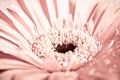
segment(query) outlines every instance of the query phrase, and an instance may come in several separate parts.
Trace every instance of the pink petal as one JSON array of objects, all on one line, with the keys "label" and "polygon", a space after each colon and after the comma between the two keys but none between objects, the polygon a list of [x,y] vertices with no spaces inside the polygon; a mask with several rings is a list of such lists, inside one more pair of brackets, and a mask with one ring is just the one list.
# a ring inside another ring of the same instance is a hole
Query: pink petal
[{"label": "pink petal", "polygon": [[5,71],[1,74],[0,75],[0,79],[5,80],[34,80],[32,79],[39,80],[46,80],[46,79],[48,75],[48,74],[44,72],[34,68],[29,68],[25,69],[18,69]]},{"label": "pink petal", "polygon": [[78,80],[78,76],[76,72],[69,72],[71,73],[67,72],[69,73],[65,72],[67,73],[63,72],[54,72],[56,73],[52,73],[49,78],[49,80]]}]

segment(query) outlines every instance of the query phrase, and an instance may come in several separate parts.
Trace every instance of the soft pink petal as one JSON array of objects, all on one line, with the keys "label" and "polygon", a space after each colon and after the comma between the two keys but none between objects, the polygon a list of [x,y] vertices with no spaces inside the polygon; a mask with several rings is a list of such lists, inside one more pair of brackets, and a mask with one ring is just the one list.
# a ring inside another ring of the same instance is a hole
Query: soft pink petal
[{"label": "soft pink petal", "polygon": [[[8,24],[4,21],[0,19],[1,22],[0,27],[1,33],[0,31],[1,38],[8,39],[8,41],[10,41],[16,44],[20,46],[19,47],[29,50],[29,46],[28,48],[29,44],[28,41],[25,40],[23,36],[18,33],[20,32],[17,32],[12,25],[12,24]],[[13,38],[15,42],[13,42],[14,41],[9,38]],[[13,27],[9,27],[9,25],[10,25]],[[25,43],[23,46],[22,43]],[[7,18],[8,22],[7,20],[8,23],[9,21]],[[16,42],[17,39],[17,44]],[[10,23],[11,23],[12,22],[10,22]],[[9,37],[8,38],[8,36],[9,36]]]},{"label": "soft pink petal", "polygon": [[[44,14],[43,9],[44,11],[45,4],[43,7],[42,5],[39,1],[39,0],[34,1],[32,0],[27,0],[29,1],[25,0],[24,2],[26,6],[33,18],[35,22],[37,27],[42,29],[41,32],[44,31],[45,32],[49,30],[50,29],[50,25],[45,15]],[[48,13],[45,14],[48,15]],[[33,6],[32,8],[30,7]],[[42,0],[40,0],[40,1],[41,1]]]},{"label": "soft pink petal", "polygon": [[49,14],[50,20],[50,22],[52,26],[52,28],[54,28],[53,24],[56,20],[57,16],[57,9],[56,2],[53,0],[46,0],[46,2]]},{"label": "soft pink petal", "polygon": [[[102,38],[102,35],[109,33],[109,35],[111,35],[111,33],[113,33],[113,31],[115,31],[116,28],[117,28],[118,25],[119,25],[119,18],[120,18],[120,15],[119,14],[120,14],[120,11],[118,11],[116,12],[116,11],[118,9],[117,7],[114,8],[114,7],[110,7],[105,12],[102,18],[101,21],[99,21],[98,25],[94,33],[94,35],[98,36],[97,38],[100,39]],[[110,28],[112,31],[109,30]],[[108,31],[110,31],[110,32],[108,32]],[[110,32],[112,32],[110,33]],[[111,17],[110,16],[111,16]],[[111,28],[112,28],[112,29]],[[108,30],[108,31],[107,30]]]},{"label": "soft pink petal", "polygon": [[[13,12],[11,10],[10,12],[7,10],[2,10],[2,11],[5,15],[11,19],[14,24],[16,29],[18,30],[23,37],[25,37],[25,39],[29,41],[31,44],[33,41],[32,37],[22,24],[18,21],[16,17],[13,17],[17,15]],[[14,14],[14,16],[11,15]],[[19,26],[21,27],[18,27]],[[22,31],[22,32],[21,33],[21,31]]]},{"label": "soft pink petal", "polygon": [[48,75],[48,73],[46,73],[40,70],[33,68],[28,68],[26,69],[15,69],[11,70],[13,69],[6,71],[4,71],[4,72],[0,74],[0,79],[5,80],[34,80],[32,79],[39,80],[46,80]]},{"label": "soft pink petal", "polygon": [[52,73],[49,78],[49,80],[78,80],[78,74],[75,72],[67,72],[69,73],[65,72],[54,72],[56,73]]},{"label": "soft pink petal", "polygon": [[69,13],[69,0],[57,0],[57,8],[58,14],[58,18],[62,20],[63,19],[67,17]]}]

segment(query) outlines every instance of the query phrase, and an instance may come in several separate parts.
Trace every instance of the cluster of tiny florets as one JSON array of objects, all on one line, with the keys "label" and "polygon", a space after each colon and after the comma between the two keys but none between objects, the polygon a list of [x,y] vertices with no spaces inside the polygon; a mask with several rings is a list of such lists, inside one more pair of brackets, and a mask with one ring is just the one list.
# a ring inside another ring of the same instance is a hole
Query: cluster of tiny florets
[{"label": "cluster of tiny florets", "polygon": [[[68,30],[64,29],[62,30],[52,30],[45,34],[39,36],[33,44],[32,47],[32,51],[38,56],[42,59],[43,58],[47,58],[49,57],[57,61],[60,65],[64,66],[68,65],[72,62],[73,63],[80,63],[80,64],[89,61],[87,60],[91,60],[93,56],[95,56],[100,49],[100,43],[90,35],[89,34],[79,30]],[[69,43],[74,45],[75,47],[75,48],[72,52],[71,50],[64,52],[66,53],[58,52],[56,49],[59,44],[60,47],[60,45],[62,46],[64,44],[69,44]]]}]

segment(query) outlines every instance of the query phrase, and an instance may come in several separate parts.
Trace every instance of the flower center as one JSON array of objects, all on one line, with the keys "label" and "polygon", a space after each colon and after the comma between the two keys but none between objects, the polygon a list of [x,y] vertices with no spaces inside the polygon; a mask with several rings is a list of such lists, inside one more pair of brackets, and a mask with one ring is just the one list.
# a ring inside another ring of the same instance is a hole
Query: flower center
[{"label": "flower center", "polygon": [[32,49],[33,53],[34,53],[42,59],[47,59],[48,57],[57,61],[61,66],[66,67],[64,66],[69,66],[71,64],[82,64],[92,59],[93,55],[94,57],[100,49],[100,44],[97,40],[87,33],[79,30],[69,30],[62,28],[64,29],[58,30],[54,30],[54,29],[46,33],[39,36],[39,39],[38,37],[34,43],[33,42]]},{"label": "flower center", "polygon": [[59,53],[65,53],[69,51],[72,51],[73,52],[76,47],[74,44],[70,43],[67,44],[63,43],[62,45],[58,44],[56,48],[55,46],[56,51]]}]

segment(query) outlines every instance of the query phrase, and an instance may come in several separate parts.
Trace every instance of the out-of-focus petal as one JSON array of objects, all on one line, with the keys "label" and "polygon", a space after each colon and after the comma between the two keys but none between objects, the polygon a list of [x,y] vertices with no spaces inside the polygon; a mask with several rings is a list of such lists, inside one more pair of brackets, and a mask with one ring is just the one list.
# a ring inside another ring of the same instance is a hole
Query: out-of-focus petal
[{"label": "out-of-focus petal", "polygon": [[69,73],[65,72],[67,73],[63,72],[56,72],[51,74],[50,75],[49,80],[78,80],[78,74],[75,72],[67,72]]},{"label": "out-of-focus petal", "polygon": [[0,79],[5,80],[34,80],[32,79],[39,80],[46,80],[48,75],[48,73],[42,71],[34,68],[28,68],[24,69],[20,68],[22,69],[15,69],[11,70],[13,69],[7,71],[7,70],[1,73],[0,75]]}]

